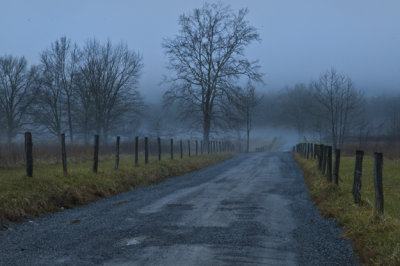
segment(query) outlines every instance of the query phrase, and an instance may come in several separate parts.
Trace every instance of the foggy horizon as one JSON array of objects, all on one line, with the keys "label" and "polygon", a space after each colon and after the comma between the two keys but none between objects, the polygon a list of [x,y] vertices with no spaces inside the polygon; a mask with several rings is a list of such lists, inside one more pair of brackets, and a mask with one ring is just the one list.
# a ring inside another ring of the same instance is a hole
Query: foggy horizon
[{"label": "foggy horizon", "polygon": [[0,19],[0,265],[376,265],[400,265],[400,0],[354,0],[308,1],[288,0],[169,0],[82,0],[0,0],[2,13]]},{"label": "foggy horizon", "polygon": [[[307,83],[318,78],[321,73],[332,67],[352,78],[357,89],[363,90],[368,95],[373,95],[400,90],[400,67],[398,63],[400,56],[400,36],[399,32],[400,18],[396,13],[400,8],[400,3],[396,1],[379,2],[375,1],[339,1],[331,2],[309,1],[302,3],[295,1],[223,1],[234,10],[249,8],[248,21],[259,30],[261,42],[252,43],[246,50],[246,54],[250,60],[259,60],[265,85],[257,86],[257,90],[262,93],[279,90],[286,86],[292,86],[297,83]],[[201,6],[204,1],[174,1],[165,2],[161,1],[136,2],[124,1],[86,1],[82,2],[74,1],[63,2],[59,1],[3,1],[4,16],[0,17],[2,42],[0,44],[0,55],[26,56],[29,64],[39,64],[39,54],[58,38],[64,36],[81,46],[89,39],[95,38],[102,42],[110,39],[114,45],[120,42],[126,43],[130,49],[142,54],[144,66],[138,85],[139,90],[146,102],[157,102],[166,90],[166,86],[161,83],[163,75],[170,74],[166,69],[167,59],[161,46],[163,39],[175,36],[179,30],[177,22],[179,15],[188,13]]]}]

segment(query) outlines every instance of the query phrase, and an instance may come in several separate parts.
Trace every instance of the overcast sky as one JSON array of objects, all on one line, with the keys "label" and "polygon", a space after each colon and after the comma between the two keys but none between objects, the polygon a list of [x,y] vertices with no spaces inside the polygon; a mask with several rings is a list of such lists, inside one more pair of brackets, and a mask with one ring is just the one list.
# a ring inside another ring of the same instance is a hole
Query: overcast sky
[{"label": "overcast sky", "polygon": [[[339,71],[352,77],[357,87],[371,93],[387,90],[400,90],[400,0],[334,0],[330,1],[320,0],[236,0],[223,2],[231,5],[234,10],[246,7],[250,10],[248,19],[252,25],[258,28],[262,41],[249,46],[247,55],[252,59],[260,59],[266,85],[258,90],[278,89],[299,82],[307,83],[332,66]],[[132,49],[140,52],[144,59],[144,67],[139,87],[142,94],[147,101],[157,101],[166,88],[159,84],[165,71],[166,58],[161,47],[162,39],[178,33],[177,19],[180,14],[190,12],[194,8],[203,6],[204,1],[184,0],[146,0],[141,1],[105,0],[46,0],[28,0],[24,1],[12,0],[0,0],[0,54],[24,55],[32,63],[39,63],[39,53],[58,38],[65,35],[80,46],[89,38],[95,37],[102,42],[108,39],[115,43],[123,41]]]}]

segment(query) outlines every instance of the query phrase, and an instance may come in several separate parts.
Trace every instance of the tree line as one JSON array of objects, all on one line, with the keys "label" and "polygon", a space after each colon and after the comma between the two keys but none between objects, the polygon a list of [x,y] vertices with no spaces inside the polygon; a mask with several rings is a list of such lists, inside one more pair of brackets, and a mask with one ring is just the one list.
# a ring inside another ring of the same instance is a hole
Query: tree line
[{"label": "tree line", "polygon": [[3,126],[0,131],[6,138],[9,143],[23,130],[45,133],[60,137],[62,132],[66,132],[71,142],[78,137],[87,141],[90,135],[99,134],[106,140],[114,130],[129,130],[129,124],[136,120],[143,108],[143,101],[136,87],[143,65],[141,56],[128,48],[126,44],[121,44],[114,45],[109,41],[102,43],[95,39],[88,40],[83,47],[79,47],[69,39],[65,37],[61,37],[40,53],[40,63],[29,67],[25,57],[6,55],[0,57],[0,121]]},{"label": "tree line", "polygon": [[[87,41],[84,46],[80,47],[64,36],[54,42],[40,54],[40,64],[29,67],[25,58],[6,55],[0,58],[0,123],[7,125],[1,130],[10,143],[18,133],[30,127],[32,131],[42,131],[58,137],[65,131],[71,143],[78,137],[86,142],[91,134],[97,134],[107,141],[108,136],[117,131],[122,134],[133,130],[131,125],[137,125],[144,108],[144,103],[136,87],[143,65],[141,56],[123,44],[114,45],[109,41],[101,43],[95,39]],[[249,139],[251,127],[252,109],[258,100],[253,83],[263,82],[257,61],[251,61],[246,58],[244,51],[250,43],[260,40],[258,32],[246,19],[248,10],[244,8],[235,13],[228,5],[206,3],[201,7],[179,17],[180,33],[173,38],[165,39],[162,44],[165,53],[168,57],[168,66],[171,76],[165,79],[164,105],[169,107],[179,105],[178,117],[202,133],[204,142],[208,146],[210,135],[218,131],[225,132],[244,125]],[[158,119],[152,122],[156,124]]]},{"label": "tree line", "polygon": [[287,127],[295,129],[300,137],[328,141],[334,149],[342,147],[347,137],[356,136],[360,143],[373,135],[386,135],[400,141],[400,109],[397,104],[399,97],[365,97],[362,91],[357,89],[350,77],[331,68],[324,72],[316,79],[308,84],[300,84],[262,95],[256,92],[256,87],[264,85],[258,62],[247,58],[245,52],[248,45],[261,40],[257,30],[247,19],[248,9],[235,11],[223,3],[206,4],[180,16],[178,20],[179,32],[174,37],[164,39],[162,46],[167,57],[169,74],[162,83],[165,88],[163,105],[145,109],[145,104],[137,89],[143,62],[139,53],[131,50],[123,43],[115,45],[108,41],[102,43],[95,39],[88,40],[81,48],[66,37],[59,38],[40,54],[40,63],[29,67],[26,58],[7,55],[0,57],[0,124],[0,135],[10,143],[18,134],[26,130],[59,136],[64,132],[72,143],[77,139],[88,142],[91,135],[96,134],[106,141],[110,135],[134,135],[143,116],[147,118],[146,127],[153,129],[150,135],[174,137],[178,134],[177,128],[184,129],[180,135],[201,134],[206,147],[211,137],[235,133],[240,137],[243,131],[247,139],[247,152],[249,148],[250,133],[255,125]]},{"label": "tree line", "polygon": [[395,144],[400,144],[400,107],[398,103],[400,99],[400,94],[395,92],[367,95],[361,90],[357,88],[350,77],[332,68],[320,74],[318,78],[307,84],[299,83],[292,86],[287,86],[283,89],[265,94],[255,111],[263,116],[256,116],[255,124],[260,125],[269,125],[277,127],[285,127],[296,131],[299,141],[319,141],[330,144],[335,148],[342,148],[346,142],[362,146],[368,143],[378,143],[384,140],[388,143]]}]

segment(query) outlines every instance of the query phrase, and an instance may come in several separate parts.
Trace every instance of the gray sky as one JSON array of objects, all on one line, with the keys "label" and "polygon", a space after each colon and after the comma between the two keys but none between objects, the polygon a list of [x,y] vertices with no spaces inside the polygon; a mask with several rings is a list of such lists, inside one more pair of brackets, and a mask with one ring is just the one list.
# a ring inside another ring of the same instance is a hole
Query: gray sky
[{"label": "gray sky", "polygon": [[[292,85],[298,82],[308,82],[318,77],[320,73],[333,66],[339,71],[352,77],[357,87],[371,93],[379,92],[383,90],[400,90],[400,0],[334,0],[330,1],[318,0],[245,0],[223,1],[230,4],[234,10],[248,6],[250,13],[247,20],[258,29],[263,42],[251,45],[248,50],[248,56],[252,59],[259,59],[266,84],[261,90],[279,89],[286,85]],[[115,43],[123,41],[132,49],[140,52],[144,59],[144,67],[139,88],[147,101],[156,101],[165,90],[159,83],[165,71],[166,60],[161,45],[163,38],[171,37],[178,32],[177,18],[180,14],[190,12],[193,8],[201,7],[204,1],[184,0],[149,0],[145,1],[109,0],[46,0],[0,0],[0,54],[24,55],[32,63],[39,63],[39,53],[58,38],[64,35],[81,45],[89,38],[94,37],[103,42],[108,38]]]}]

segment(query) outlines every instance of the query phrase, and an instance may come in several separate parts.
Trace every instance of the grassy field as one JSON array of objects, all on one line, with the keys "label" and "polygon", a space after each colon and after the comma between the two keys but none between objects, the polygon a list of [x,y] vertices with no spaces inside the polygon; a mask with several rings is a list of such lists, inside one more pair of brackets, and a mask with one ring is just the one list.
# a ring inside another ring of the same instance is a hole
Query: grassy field
[{"label": "grassy field", "polygon": [[50,212],[59,211],[65,208],[70,208],[91,202],[103,197],[107,197],[125,191],[132,190],[136,187],[160,182],[166,178],[181,175],[216,163],[234,156],[234,154],[226,153],[221,154],[215,153],[175,159],[171,160],[166,158],[160,161],[155,157],[150,157],[147,166],[142,161],[138,166],[134,166],[132,156],[121,155],[119,169],[114,171],[114,156],[104,156],[100,158],[98,174],[93,174],[91,162],[76,162],[72,159],[68,163],[68,176],[64,176],[60,163],[41,162],[35,163],[34,178],[26,177],[24,167],[19,167],[0,170],[0,224],[4,228],[6,221],[22,221],[29,217],[36,217]]},{"label": "grassy field", "polygon": [[354,157],[347,156],[341,157],[339,187],[327,182],[318,170],[316,160],[308,160],[298,154],[294,154],[295,160],[302,168],[309,191],[311,197],[323,216],[329,218],[334,218],[340,225],[344,226],[344,231],[343,236],[353,242],[353,248],[359,256],[362,262],[366,265],[400,265],[400,161],[384,159],[383,178],[384,193],[385,205],[384,204],[385,214],[382,216],[378,215],[374,209],[375,199],[374,201],[373,164],[373,158],[368,156],[364,156],[362,183],[362,205],[360,206],[355,204],[351,192],[353,183],[354,167]]}]

